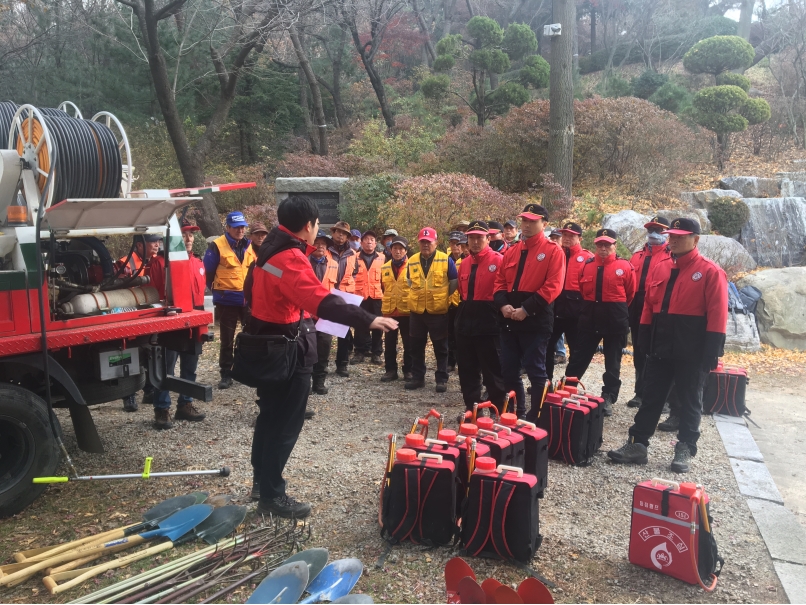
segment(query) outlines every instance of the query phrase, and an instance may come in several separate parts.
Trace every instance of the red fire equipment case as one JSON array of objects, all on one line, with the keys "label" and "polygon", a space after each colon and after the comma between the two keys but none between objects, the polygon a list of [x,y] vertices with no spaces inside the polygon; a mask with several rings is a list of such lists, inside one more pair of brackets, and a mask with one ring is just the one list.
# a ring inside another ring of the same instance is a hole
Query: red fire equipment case
[{"label": "red fire equipment case", "polygon": [[[589,463],[592,454],[589,450],[589,436],[591,429],[591,416],[589,408],[578,404],[568,397],[568,392],[560,391],[552,394],[548,394],[538,419],[539,426],[548,432],[549,439],[548,457],[575,465],[585,465]],[[562,398],[562,392],[567,395]]]},{"label": "red fire equipment case", "polygon": [[703,412],[707,414],[721,414],[740,417],[748,413],[745,403],[746,389],[749,380],[746,369],[737,367],[726,367],[720,362],[717,368],[710,372],[703,396]]}]

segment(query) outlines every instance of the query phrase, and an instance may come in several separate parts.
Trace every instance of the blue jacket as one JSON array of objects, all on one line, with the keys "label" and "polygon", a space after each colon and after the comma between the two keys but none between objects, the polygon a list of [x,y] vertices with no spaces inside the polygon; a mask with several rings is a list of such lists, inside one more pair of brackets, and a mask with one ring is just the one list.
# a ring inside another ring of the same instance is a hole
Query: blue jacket
[{"label": "blue jacket", "polygon": [[[204,256],[203,263],[205,268],[207,285],[213,292],[213,303],[228,306],[245,306],[245,301],[243,291],[234,291],[212,290],[212,286],[216,270],[220,263],[220,254],[216,244],[210,242]],[[225,232],[226,239],[235,253],[238,259],[242,261],[247,247],[251,245],[251,241],[245,238],[237,242]]]}]

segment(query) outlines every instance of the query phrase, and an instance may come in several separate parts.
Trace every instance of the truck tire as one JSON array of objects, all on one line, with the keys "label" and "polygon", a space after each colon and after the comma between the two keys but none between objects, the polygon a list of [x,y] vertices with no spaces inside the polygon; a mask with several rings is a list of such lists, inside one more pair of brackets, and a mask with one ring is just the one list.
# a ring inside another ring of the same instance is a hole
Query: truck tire
[{"label": "truck tire", "polygon": [[146,376],[144,369],[142,368],[139,374],[107,381],[98,381],[79,383],[78,387],[85,400],[86,405],[94,405],[122,399],[122,398],[133,394],[142,389],[145,384]]},{"label": "truck tire", "polygon": [[40,476],[52,476],[56,470],[60,459],[59,449],[51,431],[46,403],[37,395],[19,386],[4,383],[0,388],[0,519],[20,512],[38,497],[48,485],[32,484],[32,478]]}]

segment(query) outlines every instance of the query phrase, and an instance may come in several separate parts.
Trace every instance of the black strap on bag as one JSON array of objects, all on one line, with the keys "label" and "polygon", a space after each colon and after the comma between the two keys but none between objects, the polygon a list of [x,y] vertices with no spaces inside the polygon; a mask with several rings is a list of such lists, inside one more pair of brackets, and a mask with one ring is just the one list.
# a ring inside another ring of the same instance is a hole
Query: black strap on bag
[{"label": "black strap on bag", "polygon": [[237,335],[235,341],[232,378],[248,386],[256,388],[266,388],[278,383],[284,382],[290,379],[294,372],[297,364],[297,343],[304,317],[304,310],[301,310],[299,320],[293,339],[283,335],[252,335],[242,332]]},{"label": "black strap on bag", "polygon": [[396,527],[390,529],[390,535],[394,542],[400,542],[409,537],[416,524],[419,515],[420,505],[420,477],[418,468],[406,468],[404,472],[406,504],[406,509],[402,519]]},{"label": "black strap on bag", "polygon": [[[492,509],[490,535],[492,544],[497,554],[505,559],[512,559],[514,558],[506,538],[506,528],[507,514],[512,497],[515,489],[515,485],[502,481],[499,485],[495,495]],[[498,476],[502,478],[506,474],[506,470]]]}]

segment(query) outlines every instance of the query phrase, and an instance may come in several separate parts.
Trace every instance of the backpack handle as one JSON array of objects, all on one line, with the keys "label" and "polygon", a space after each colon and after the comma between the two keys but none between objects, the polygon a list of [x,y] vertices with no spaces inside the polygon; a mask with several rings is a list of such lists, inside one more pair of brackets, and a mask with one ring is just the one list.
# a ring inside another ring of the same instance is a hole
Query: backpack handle
[{"label": "backpack handle", "polygon": [[588,401],[588,400],[587,396],[578,394],[571,394],[570,398],[576,401]]},{"label": "backpack handle", "polygon": [[659,485],[664,485],[668,487],[672,487],[674,490],[679,491],[680,485],[678,482],[667,480],[660,478],[654,478],[650,481],[653,487]]},{"label": "backpack handle", "polygon": [[491,431],[484,429],[479,429],[477,434],[490,437],[497,441],[498,438],[498,434],[492,431]]},{"label": "backpack handle", "polygon": [[510,435],[512,431],[511,428],[498,424],[494,424],[493,427],[498,430],[503,431],[505,431],[507,435]]},{"label": "backpack handle", "polygon": [[422,452],[417,455],[418,459],[421,460],[428,459],[432,459],[436,460],[439,465],[444,461],[442,455]]},{"label": "backpack handle", "polygon": [[527,427],[528,429],[535,430],[536,428],[536,424],[523,420],[519,419],[516,424],[520,427]]},{"label": "backpack handle", "polygon": [[432,444],[436,445],[447,446],[449,445],[447,441],[435,439],[425,439],[424,443],[427,445],[431,445]]},{"label": "backpack handle", "polygon": [[569,403],[575,405],[577,404],[577,401],[571,398],[564,398],[560,401],[563,403]]},{"label": "backpack handle", "polygon": [[496,470],[498,472],[506,471],[509,472],[515,472],[519,478],[523,477],[523,470],[522,468],[506,465],[499,465]]}]

